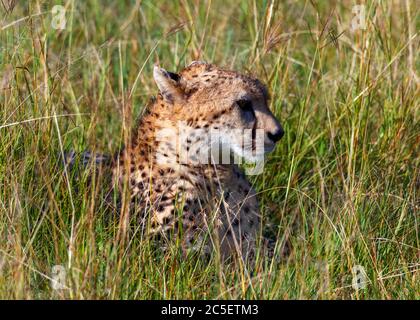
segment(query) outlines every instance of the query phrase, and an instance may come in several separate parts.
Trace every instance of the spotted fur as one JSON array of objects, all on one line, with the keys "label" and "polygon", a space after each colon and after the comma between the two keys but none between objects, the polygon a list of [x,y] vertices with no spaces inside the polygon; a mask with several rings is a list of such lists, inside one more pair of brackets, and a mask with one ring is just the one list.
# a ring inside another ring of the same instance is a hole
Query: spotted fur
[{"label": "spotted fur", "polygon": [[[223,255],[228,256],[235,252],[244,255],[248,254],[254,247],[261,220],[255,192],[243,173],[236,164],[215,164],[210,157],[208,163],[194,161],[194,152],[198,154],[200,150],[209,144],[208,133],[215,129],[232,130],[236,128],[253,130],[262,128],[266,134],[264,138],[264,152],[271,151],[282,133],[282,127],[267,107],[268,93],[264,85],[257,79],[201,62],[195,62],[176,75],[155,66],[154,77],[159,89],[159,96],[147,107],[147,112],[140,120],[132,139],[132,143],[123,150],[113,168],[114,179],[122,192],[125,182],[131,198],[131,213],[142,216],[150,233],[165,235],[174,231],[182,235],[182,241],[186,247],[197,247],[202,245],[210,251],[214,244],[219,246]],[[182,154],[175,141],[180,132],[179,121],[182,121],[187,136],[183,146],[190,156],[188,162],[181,161]],[[239,145],[233,138],[227,142],[232,148]],[[161,136],[161,131],[171,129],[171,134]],[[244,100],[247,110],[240,109]],[[248,148],[255,149],[253,145]]]}]

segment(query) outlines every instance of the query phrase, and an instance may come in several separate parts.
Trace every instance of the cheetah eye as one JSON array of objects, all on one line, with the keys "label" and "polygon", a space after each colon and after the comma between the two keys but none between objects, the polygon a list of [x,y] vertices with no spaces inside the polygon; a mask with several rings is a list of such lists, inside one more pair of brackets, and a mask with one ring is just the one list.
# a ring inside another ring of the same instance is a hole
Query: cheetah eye
[{"label": "cheetah eye", "polygon": [[253,108],[252,101],[247,99],[242,99],[235,102],[237,103],[237,104],[244,113],[249,115],[250,114],[253,116],[251,117],[255,117],[255,114]]},{"label": "cheetah eye", "polygon": [[252,105],[252,101],[246,99],[242,99],[237,101],[238,106],[244,111],[248,111],[249,112],[253,111]]}]

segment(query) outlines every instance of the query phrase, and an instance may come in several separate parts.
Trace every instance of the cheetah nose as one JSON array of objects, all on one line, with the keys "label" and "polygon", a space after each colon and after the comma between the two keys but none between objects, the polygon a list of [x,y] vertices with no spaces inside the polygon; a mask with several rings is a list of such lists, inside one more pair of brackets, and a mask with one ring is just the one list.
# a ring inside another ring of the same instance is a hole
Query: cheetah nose
[{"label": "cheetah nose", "polygon": [[284,130],[282,129],[277,130],[275,133],[268,132],[268,134],[267,134],[269,138],[270,139],[275,143],[280,140],[283,136],[284,134]]}]

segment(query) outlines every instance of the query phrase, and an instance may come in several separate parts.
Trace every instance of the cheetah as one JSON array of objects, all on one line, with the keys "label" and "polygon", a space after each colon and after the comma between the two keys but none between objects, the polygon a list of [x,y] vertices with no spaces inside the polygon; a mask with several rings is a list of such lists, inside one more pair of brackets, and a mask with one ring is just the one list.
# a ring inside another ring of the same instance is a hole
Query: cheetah
[{"label": "cheetah", "polygon": [[[182,229],[182,245],[188,248],[204,247],[206,251],[215,244],[225,258],[236,254],[247,256],[255,247],[261,219],[255,191],[234,159],[233,155],[239,155],[246,160],[254,161],[259,156],[271,151],[284,134],[282,126],[269,109],[267,103],[269,98],[267,88],[256,78],[220,68],[215,65],[199,61],[195,61],[178,73],[169,72],[158,66],[154,66],[153,76],[159,91],[158,96],[151,101],[133,133],[131,143],[120,152],[112,168],[114,183],[120,191],[128,190],[130,202],[130,215],[141,216],[150,234],[167,235],[171,232],[178,232]],[[260,143],[256,143],[256,132],[260,133]],[[215,152],[209,147],[215,145],[221,147]],[[248,132],[246,140],[239,132]],[[211,142],[215,135],[220,139],[215,143]],[[221,154],[225,161],[220,161]]]}]

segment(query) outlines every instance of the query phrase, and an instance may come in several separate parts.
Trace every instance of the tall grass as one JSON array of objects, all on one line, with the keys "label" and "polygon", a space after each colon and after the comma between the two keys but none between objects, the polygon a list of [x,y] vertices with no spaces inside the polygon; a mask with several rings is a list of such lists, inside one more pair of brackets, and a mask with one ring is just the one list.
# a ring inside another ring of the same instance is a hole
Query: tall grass
[{"label": "tall grass", "polygon": [[[351,31],[353,1],[122,1],[41,1],[18,2],[13,10],[6,10],[8,1],[2,1],[0,27],[0,299],[75,298],[144,299],[149,298],[224,299],[228,298],[271,299],[419,299],[420,242],[419,237],[420,182],[419,36],[419,12],[414,1],[366,1],[366,28]],[[143,238],[134,225],[122,231],[119,217],[108,217],[102,180],[87,181],[91,169],[63,170],[62,150],[89,150],[112,154],[120,149],[149,98],[157,92],[152,77],[152,65],[157,62],[169,70],[178,70],[193,60],[205,60],[229,68],[252,73],[268,84],[272,96],[271,107],[284,126],[286,134],[268,160],[262,175],[251,178],[259,194],[266,232],[277,235],[279,245],[290,242],[290,254],[282,260],[263,257],[252,271],[221,263],[215,256],[207,260],[183,255],[175,244],[163,253],[157,244]],[[51,9],[56,3],[66,7],[66,25],[64,30],[53,29]],[[356,291],[352,286],[354,266],[362,266],[366,273],[365,287]],[[51,278],[57,279],[56,268],[65,273],[63,289],[55,289]]]}]

